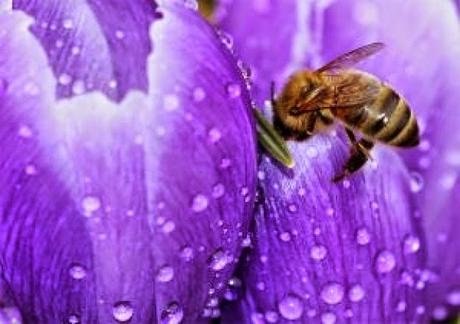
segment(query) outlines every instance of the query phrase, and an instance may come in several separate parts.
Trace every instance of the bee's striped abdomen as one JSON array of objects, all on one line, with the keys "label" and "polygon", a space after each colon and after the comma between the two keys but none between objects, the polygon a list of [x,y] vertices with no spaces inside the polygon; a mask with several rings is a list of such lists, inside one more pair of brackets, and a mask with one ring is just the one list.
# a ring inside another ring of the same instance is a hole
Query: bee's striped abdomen
[{"label": "bee's striped abdomen", "polygon": [[412,112],[408,106],[405,100],[400,97],[394,90],[386,86],[382,86],[381,90],[372,104],[364,108],[366,117],[361,123],[354,125],[370,138],[395,146],[404,147],[408,147],[417,145],[419,141],[419,134],[417,122]]}]

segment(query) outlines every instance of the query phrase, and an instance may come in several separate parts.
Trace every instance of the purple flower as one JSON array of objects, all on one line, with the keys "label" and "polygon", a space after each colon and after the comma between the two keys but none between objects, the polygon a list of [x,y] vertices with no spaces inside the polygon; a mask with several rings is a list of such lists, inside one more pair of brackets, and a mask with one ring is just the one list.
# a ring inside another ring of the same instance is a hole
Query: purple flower
[{"label": "purple flower", "polygon": [[[217,31],[194,11],[194,1],[162,1],[159,5],[149,0],[24,1],[0,2],[0,260],[0,322],[11,323],[20,316],[25,323],[204,322],[220,317],[223,323],[345,322],[416,323],[451,317],[460,305],[459,219],[455,207],[460,205],[460,148],[457,79],[460,69],[460,30],[454,1],[422,0],[415,5],[394,0],[364,1],[244,0],[222,1],[215,12]],[[419,118],[423,137],[419,147],[402,153],[379,145],[372,152],[373,160],[360,172],[339,184],[329,181],[342,167],[350,150],[340,127],[302,142],[288,143],[297,166],[289,171],[262,153],[257,171],[255,126],[251,114],[251,99],[268,113],[269,83],[275,80],[278,91],[291,73],[305,67],[315,68],[341,53],[373,41],[385,41],[387,50],[359,66],[394,85],[407,99]],[[248,76],[244,66],[250,67],[252,88],[246,89]]]},{"label": "purple flower", "polygon": [[[256,168],[254,127],[249,112],[249,98],[240,72],[233,58],[212,28],[194,11],[179,4],[155,5],[150,1],[13,1],[13,8],[3,5],[0,17],[0,134],[1,141],[0,204],[0,262],[2,281],[2,304],[17,306],[25,323],[105,323],[114,322],[152,323],[158,320],[174,323],[183,318],[195,323],[204,313],[214,317],[218,312],[218,302],[237,262],[243,241],[247,235],[254,194]],[[11,313],[0,314],[1,319]]]},{"label": "purple flower", "polygon": [[304,67],[316,68],[342,53],[374,41],[384,41],[387,50],[359,66],[393,85],[409,102],[416,113],[422,128],[422,141],[418,148],[398,154],[393,150],[379,146],[373,152],[374,161],[359,173],[337,186],[329,180],[340,171],[349,152],[341,130],[317,136],[305,142],[289,144],[298,166],[287,173],[266,159],[262,160],[259,176],[263,196],[256,211],[253,233],[254,246],[243,260],[240,271],[246,285],[243,301],[228,306],[223,318],[229,323],[251,318],[254,322],[296,320],[307,322],[424,322],[427,318],[444,319],[460,305],[460,258],[458,233],[460,222],[455,214],[460,202],[458,178],[460,138],[458,134],[460,97],[457,88],[457,77],[460,71],[460,32],[458,16],[453,2],[420,1],[416,4],[396,1],[235,1],[218,8],[218,24],[232,36],[236,53],[251,67],[254,83],[252,92],[259,106],[263,106],[269,95],[270,82],[275,80],[278,90],[291,73]]}]

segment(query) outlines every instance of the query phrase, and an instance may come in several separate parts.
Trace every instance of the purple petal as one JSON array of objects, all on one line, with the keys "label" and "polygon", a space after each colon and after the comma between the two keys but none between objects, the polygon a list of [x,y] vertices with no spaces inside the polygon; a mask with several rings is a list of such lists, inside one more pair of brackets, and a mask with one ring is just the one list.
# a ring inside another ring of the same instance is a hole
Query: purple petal
[{"label": "purple petal", "polygon": [[[64,8],[61,15],[74,14],[75,23],[85,20],[102,27],[94,30],[84,24],[75,24],[71,35],[63,33],[63,42],[69,42],[74,33],[81,42],[81,57],[69,73],[85,89],[103,90],[67,98],[66,90],[55,90],[62,77],[61,63],[71,56],[63,45],[54,56],[49,48],[51,29],[36,36],[28,31],[61,10],[57,3],[48,2],[38,21],[18,11],[0,13],[0,134],[2,151],[0,155],[0,216],[1,269],[8,295],[20,310],[24,321],[57,323],[76,319],[84,323],[132,320],[139,323],[182,318],[186,321],[196,322],[207,304],[212,312],[232,271],[248,227],[255,187],[255,145],[248,98],[241,75],[234,61],[211,27],[194,12],[179,5],[159,8],[165,16],[148,30],[149,10],[135,10],[139,24],[129,25],[130,17],[120,24],[130,29],[130,37],[143,41],[137,52],[131,40],[130,48],[121,55],[116,44],[101,48],[98,57],[90,40],[112,43],[116,40],[99,31],[111,29],[111,11],[117,4],[125,6],[125,1],[111,1],[107,8],[107,17],[99,17],[97,10],[80,1],[76,8]],[[120,84],[117,75],[122,79],[123,64],[133,67],[133,79],[127,78]],[[113,77],[120,86],[116,92],[109,92],[102,84]],[[154,55],[146,56],[150,38],[155,41]],[[118,103],[111,101],[120,97],[125,97]]]},{"label": "purple petal", "polygon": [[423,270],[423,251],[419,248],[423,239],[418,222],[414,217],[407,174],[400,160],[394,153],[378,148],[374,154],[375,162],[358,175],[340,184],[334,184],[330,180],[342,165],[346,147],[338,137],[319,136],[306,143],[290,145],[296,161],[301,161],[292,173],[281,170],[265,159],[259,172],[261,183],[261,199],[254,226],[253,244],[243,265],[242,276],[246,285],[246,293],[238,311],[230,308],[228,313],[238,312],[246,318],[261,318],[269,322],[290,320],[305,322],[339,323],[349,321],[359,323],[394,323],[423,321],[424,313],[420,289],[424,287],[427,275]]},{"label": "purple petal", "polygon": [[[42,1],[38,0],[13,0],[13,9],[21,10],[35,19],[29,29],[39,39],[51,62],[54,74],[59,81],[56,90],[58,97],[69,97],[87,90],[97,90],[102,91],[112,99],[121,100],[130,89],[138,89],[147,92],[148,84],[146,69],[147,57],[151,50],[151,44],[149,36],[149,26],[155,17],[155,2],[146,0],[134,1],[102,1],[93,0],[66,2],[55,0]],[[84,90],[81,85],[86,85]]]},{"label": "purple petal", "polygon": [[[422,140],[419,148],[401,153],[411,172],[411,187],[417,197],[419,209],[425,220],[429,266],[439,277],[436,283],[428,285],[427,293],[430,312],[432,307],[448,304],[447,298],[460,284],[459,270],[460,266],[459,240],[456,234],[460,228],[460,220],[447,211],[454,210],[460,203],[458,196],[459,153],[460,140],[458,136],[460,96],[458,92],[458,76],[460,72],[460,40],[459,17],[454,5],[457,1],[445,1],[441,3],[429,0],[419,1],[417,5],[392,0],[388,1],[293,1],[284,5],[275,1],[259,2],[267,4],[262,13],[243,1],[235,1],[225,8],[222,24],[228,33],[234,35],[236,51],[249,63],[256,77],[255,94],[261,103],[269,97],[268,80],[276,80],[279,85],[285,80],[279,75],[285,75],[303,66],[318,67],[340,54],[369,42],[382,41],[388,46],[375,57],[364,62],[360,67],[377,75],[394,86],[409,102],[416,113],[422,130]],[[293,25],[288,36],[283,33],[284,41],[279,41],[278,29]],[[261,62],[282,60],[282,65],[273,64],[273,69],[267,71]],[[235,22],[239,16],[252,18]],[[282,57],[277,52],[281,48],[286,51]],[[257,79],[258,71],[263,71],[263,78]],[[271,25],[273,19],[283,22]],[[249,29],[245,22],[251,25]]]}]

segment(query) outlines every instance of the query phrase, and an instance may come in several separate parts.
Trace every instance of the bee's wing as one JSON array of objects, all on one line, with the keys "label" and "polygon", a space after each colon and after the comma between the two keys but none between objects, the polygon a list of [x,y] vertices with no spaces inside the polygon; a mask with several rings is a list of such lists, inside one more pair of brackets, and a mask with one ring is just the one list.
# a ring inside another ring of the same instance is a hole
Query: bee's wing
[{"label": "bee's wing", "polygon": [[359,62],[383,49],[384,44],[379,42],[374,43],[368,44],[361,47],[353,50],[338,57],[317,70],[316,69],[316,73],[322,73],[328,71],[334,71],[351,67]]},{"label": "bee's wing", "polygon": [[318,105],[324,109],[335,108],[339,109],[344,108],[352,108],[354,107],[372,103],[377,97],[382,86],[382,82],[373,77],[363,73],[355,73],[353,74],[330,74],[332,75],[323,74],[323,79],[327,81],[328,86],[327,88],[328,94],[326,94]]}]

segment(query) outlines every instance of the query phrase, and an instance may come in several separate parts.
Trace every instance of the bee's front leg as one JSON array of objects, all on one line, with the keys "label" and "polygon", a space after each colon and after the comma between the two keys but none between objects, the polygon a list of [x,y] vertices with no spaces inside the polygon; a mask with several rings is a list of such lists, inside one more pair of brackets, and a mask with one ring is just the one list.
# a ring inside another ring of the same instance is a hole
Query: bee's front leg
[{"label": "bee's front leg", "polygon": [[347,128],[346,131],[352,145],[351,155],[347,161],[343,169],[342,173],[333,178],[333,182],[338,182],[342,180],[346,177],[357,171],[362,167],[363,167],[370,157],[370,151],[373,147],[374,143],[365,139],[362,139],[358,142],[353,132]]}]

